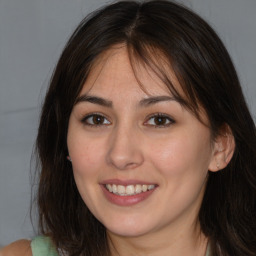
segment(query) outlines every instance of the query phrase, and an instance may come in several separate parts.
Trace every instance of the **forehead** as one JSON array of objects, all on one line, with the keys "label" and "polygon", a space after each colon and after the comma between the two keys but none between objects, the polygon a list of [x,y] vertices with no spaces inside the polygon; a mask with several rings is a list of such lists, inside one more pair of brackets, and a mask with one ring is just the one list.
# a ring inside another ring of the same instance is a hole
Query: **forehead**
[{"label": "forehead", "polygon": [[[125,45],[115,45],[98,56],[95,60],[80,94],[92,92],[100,92],[111,93],[112,90],[124,89],[127,91],[132,90],[139,93],[144,93],[147,95],[151,95],[166,94],[171,95],[170,89],[168,87],[161,78],[161,74],[145,63],[134,55],[130,53]],[[157,65],[164,73],[175,88],[177,90],[181,91],[181,88],[171,68],[163,60],[165,59],[159,57]]]},{"label": "forehead", "polygon": [[[101,97],[114,102],[114,101],[121,106],[128,106],[147,98],[151,96],[170,96],[184,108],[195,116],[199,121],[208,126],[208,118],[204,108],[199,104],[195,109],[194,105],[197,105],[197,102],[190,102],[187,97],[174,72],[170,65],[163,56],[159,55],[157,60],[156,55],[151,56],[150,57],[146,64],[141,58],[137,58],[136,55],[130,54],[126,46],[127,45],[116,45],[101,54],[95,59],[82,89],[79,94],[78,98],[85,96],[92,96]],[[153,65],[149,66],[152,61]]]}]

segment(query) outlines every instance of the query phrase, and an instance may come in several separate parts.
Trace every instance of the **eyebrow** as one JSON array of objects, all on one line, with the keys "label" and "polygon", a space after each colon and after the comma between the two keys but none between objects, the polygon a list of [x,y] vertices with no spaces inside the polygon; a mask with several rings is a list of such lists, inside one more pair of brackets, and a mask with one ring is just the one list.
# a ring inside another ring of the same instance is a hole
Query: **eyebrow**
[{"label": "eyebrow", "polygon": [[82,102],[89,102],[91,103],[100,105],[105,107],[109,107],[109,108],[113,106],[113,105],[112,101],[110,101],[106,99],[99,97],[95,96],[91,96],[84,94],[86,95],[83,95],[77,98],[76,102],[74,103],[76,104]]},{"label": "eyebrow", "polygon": [[[81,102],[88,102],[110,108],[113,106],[113,102],[109,100],[97,96],[89,95],[84,94],[77,98],[75,104],[77,104]],[[139,106],[144,107],[156,104],[160,102],[169,101],[176,101],[178,100],[173,97],[169,96],[153,96],[146,98],[143,99],[139,102]]]},{"label": "eyebrow", "polygon": [[149,97],[141,100],[139,103],[140,106],[144,107],[155,104],[160,102],[169,101],[176,101],[178,100],[173,97],[169,96],[151,96],[153,97]]}]

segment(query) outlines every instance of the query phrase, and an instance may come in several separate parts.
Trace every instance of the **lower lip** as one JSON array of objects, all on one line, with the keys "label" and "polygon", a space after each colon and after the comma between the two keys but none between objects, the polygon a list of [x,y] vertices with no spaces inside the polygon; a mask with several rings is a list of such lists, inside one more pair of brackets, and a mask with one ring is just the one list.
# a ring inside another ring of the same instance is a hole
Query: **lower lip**
[{"label": "lower lip", "polygon": [[135,195],[126,196],[122,196],[114,194],[108,191],[104,185],[101,185],[103,192],[108,201],[109,201],[114,204],[121,206],[131,206],[139,203],[147,199],[155,190],[155,188]]}]

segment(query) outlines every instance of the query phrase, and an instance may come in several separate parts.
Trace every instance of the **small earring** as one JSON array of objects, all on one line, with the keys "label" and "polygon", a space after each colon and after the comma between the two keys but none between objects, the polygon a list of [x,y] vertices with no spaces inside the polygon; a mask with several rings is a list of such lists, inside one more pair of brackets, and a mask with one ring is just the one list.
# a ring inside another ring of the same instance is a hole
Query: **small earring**
[{"label": "small earring", "polygon": [[217,167],[218,170],[220,167],[220,165],[218,161],[216,165]]},{"label": "small earring", "polygon": [[70,156],[69,156],[67,156],[67,161],[68,159],[71,163],[72,161]]}]

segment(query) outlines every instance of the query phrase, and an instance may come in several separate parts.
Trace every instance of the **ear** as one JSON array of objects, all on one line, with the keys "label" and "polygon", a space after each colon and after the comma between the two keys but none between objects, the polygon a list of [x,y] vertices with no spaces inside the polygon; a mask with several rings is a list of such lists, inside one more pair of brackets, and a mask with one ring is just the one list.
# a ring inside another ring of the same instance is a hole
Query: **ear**
[{"label": "ear", "polygon": [[229,126],[225,124],[220,130],[219,134],[216,139],[215,137],[213,148],[213,155],[211,161],[209,165],[209,171],[216,172],[225,168],[228,164],[232,158],[235,148],[235,141],[231,130]]}]

